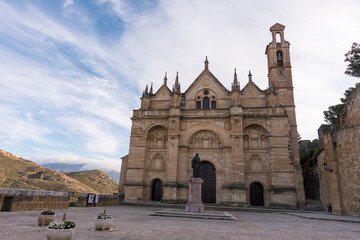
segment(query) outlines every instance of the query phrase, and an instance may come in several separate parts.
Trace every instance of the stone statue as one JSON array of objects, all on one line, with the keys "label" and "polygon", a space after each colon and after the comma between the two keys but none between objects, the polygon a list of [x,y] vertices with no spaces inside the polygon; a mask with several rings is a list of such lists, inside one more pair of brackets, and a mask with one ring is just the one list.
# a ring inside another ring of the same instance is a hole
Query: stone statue
[{"label": "stone statue", "polygon": [[195,178],[200,178],[200,159],[198,155],[198,153],[196,153],[196,155],[192,160],[193,176]]}]

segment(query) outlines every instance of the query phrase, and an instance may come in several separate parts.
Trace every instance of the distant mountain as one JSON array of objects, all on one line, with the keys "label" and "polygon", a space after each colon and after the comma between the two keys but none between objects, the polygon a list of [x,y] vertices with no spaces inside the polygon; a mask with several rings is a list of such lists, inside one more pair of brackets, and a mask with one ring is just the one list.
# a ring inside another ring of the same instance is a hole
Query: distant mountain
[{"label": "distant mountain", "polygon": [[[65,191],[75,192],[98,193],[109,194],[117,191],[117,183],[107,175],[99,170],[89,171],[85,174],[73,173],[67,173],[68,175],[44,167],[25,159],[17,157],[5,151],[0,150],[0,188],[12,188],[25,189],[42,190]],[[73,175],[73,177],[67,176],[69,175]]]},{"label": "distant mountain", "polygon": [[62,163],[45,163],[41,165],[47,168],[51,169],[55,171],[62,172],[75,172],[82,171],[85,164],[80,164]]},{"label": "distant mountain", "polygon": [[[77,172],[82,171],[89,170],[91,169],[86,169],[86,164],[80,163],[81,164],[62,163],[45,163],[41,165],[43,166],[50,169],[61,172]],[[119,181],[120,176],[120,172],[118,171],[112,170],[108,170],[102,169],[103,173],[104,172],[114,180],[118,183]]]},{"label": "distant mountain", "polygon": [[82,183],[85,184],[95,190],[102,193],[111,194],[118,192],[118,184],[104,172],[100,170],[88,170],[90,171],[74,172],[65,172],[63,173],[70,177],[77,180]]},{"label": "distant mountain", "polygon": [[103,170],[104,172],[118,183],[119,183],[120,176],[120,172],[119,171],[111,170]]}]

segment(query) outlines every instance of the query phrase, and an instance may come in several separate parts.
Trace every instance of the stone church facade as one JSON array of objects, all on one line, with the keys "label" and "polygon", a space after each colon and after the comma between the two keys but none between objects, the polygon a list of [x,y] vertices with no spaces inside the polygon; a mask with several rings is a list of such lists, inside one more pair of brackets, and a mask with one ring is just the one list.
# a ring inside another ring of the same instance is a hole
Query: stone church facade
[{"label": "stone church facade", "polygon": [[276,24],[271,27],[272,41],[267,45],[265,53],[268,61],[268,73],[269,87],[264,90],[259,89],[253,81],[250,71],[248,83],[241,89],[235,72],[230,91],[210,72],[207,58],[204,69],[185,92],[181,91],[178,75],[171,91],[167,86],[167,79],[165,75],[163,85],[155,92],[146,88],[141,99],[141,108],[133,111],[129,154],[123,158],[119,191],[125,194],[125,202],[154,200],[169,203],[185,203],[188,198],[188,189],[187,180],[192,174],[191,161],[197,152],[201,160],[201,175],[204,180],[202,192],[204,202],[237,206],[302,207],[305,201],[301,169],[299,161],[297,130],[289,49],[289,42],[284,39],[284,25]]}]

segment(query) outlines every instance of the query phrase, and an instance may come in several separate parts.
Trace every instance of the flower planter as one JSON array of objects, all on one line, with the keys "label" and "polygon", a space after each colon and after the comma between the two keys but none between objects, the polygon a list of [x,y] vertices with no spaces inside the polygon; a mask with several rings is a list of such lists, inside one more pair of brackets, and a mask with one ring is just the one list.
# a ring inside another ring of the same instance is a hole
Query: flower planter
[{"label": "flower planter", "polygon": [[47,239],[48,240],[71,240],[73,237],[75,230],[76,229],[47,229],[46,235]]},{"label": "flower planter", "polygon": [[52,215],[44,215],[40,214],[38,217],[38,225],[41,226],[46,226],[50,224],[55,218],[56,214]]},{"label": "flower planter", "polygon": [[112,226],[113,219],[95,219],[95,230],[110,230],[111,226]]}]

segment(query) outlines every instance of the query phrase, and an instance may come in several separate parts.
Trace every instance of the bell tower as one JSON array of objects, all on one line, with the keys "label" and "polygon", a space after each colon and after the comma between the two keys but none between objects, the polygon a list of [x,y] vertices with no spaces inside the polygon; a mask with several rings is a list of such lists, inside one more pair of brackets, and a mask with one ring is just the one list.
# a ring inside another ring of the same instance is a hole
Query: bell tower
[{"label": "bell tower", "polygon": [[284,39],[284,32],[285,26],[277,23],[271,27],[270,30],[272,34],[272,41],[267,45],[265,54],[267,55],[268,63],[268,70],[269,88],[275,90],[278,95],[276,104],[287,105],[294,105],[293,90],[290,55],[289,49],[290,43]]},{"label": "bell tower", "polygon": [[270,28],[272,35],[272,41],[267,45],[265,53],[267,55],[268,63],[268,71],[269,89],[275,94],[274,104],[279,105],[285,108],[285,112],[288,116],[290,127],[290,142],[292,167],[294,167],[294,180],[296,188],[298,207],[304,206],[305,200],[305,195],[303,185],[302,171],[301,169],[298,145],[298,136],[296,118],[292,79],[290,55],[289,49],[290,43],[284,39],[284,32],[285,26],[277,23]]}]

